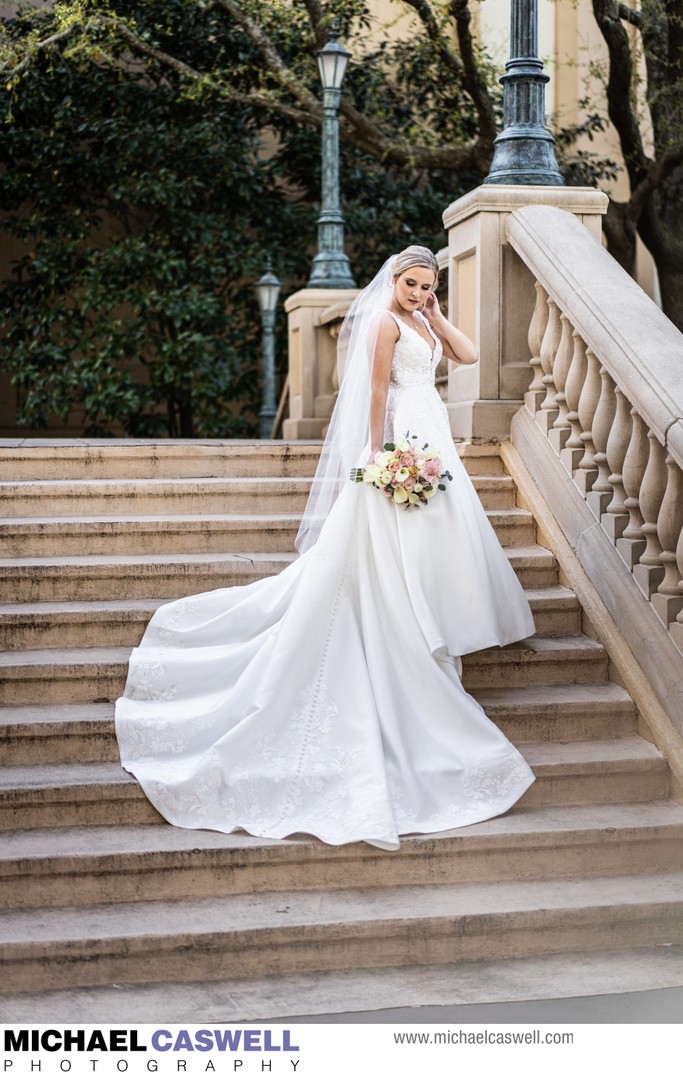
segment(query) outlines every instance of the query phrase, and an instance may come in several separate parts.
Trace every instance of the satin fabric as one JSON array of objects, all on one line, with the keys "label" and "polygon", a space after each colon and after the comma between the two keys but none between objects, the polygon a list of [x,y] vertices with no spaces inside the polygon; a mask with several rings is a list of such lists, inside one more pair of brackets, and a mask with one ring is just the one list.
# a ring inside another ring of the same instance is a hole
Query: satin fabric
[{"label": "satin fabric", "polygon": [[437,449],[454,479],[425,506],[401,509],[371,486],[349,483],[331,510],[316,544],[274,578],[185,598],[160,607],[131,658],[124,697],[116,705],[116,727],[123,766],[136,777],[152,803],[173,825],[278,838],[305,832],[333,845],[363,840],[385,849],[397,849],[401,834],[435,832],[475,823],[508,810],[535,779],[526,761],[461,685],[461,654],[533,635],[533,619],[525,596],[452,443],[446,410],[433,383],[442,348],[435,338],[433,350],[417,332],[399,321],[402,326],[393,359],[385,433],[390,440],[414,433]]}]

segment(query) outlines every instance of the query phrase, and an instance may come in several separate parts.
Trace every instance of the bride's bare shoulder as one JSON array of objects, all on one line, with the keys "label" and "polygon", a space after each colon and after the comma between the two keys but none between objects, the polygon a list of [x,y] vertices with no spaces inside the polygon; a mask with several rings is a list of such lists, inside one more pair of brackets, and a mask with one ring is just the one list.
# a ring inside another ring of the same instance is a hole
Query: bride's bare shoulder
[{"label": "bride's bare shoulder", "polygon": [[381,336],[384,340],[391,340],[396,343],[400,335],[400,329],[393,315],[387,308],[379,311],[374,315],[371,330],[376,333],[378,338]]}]

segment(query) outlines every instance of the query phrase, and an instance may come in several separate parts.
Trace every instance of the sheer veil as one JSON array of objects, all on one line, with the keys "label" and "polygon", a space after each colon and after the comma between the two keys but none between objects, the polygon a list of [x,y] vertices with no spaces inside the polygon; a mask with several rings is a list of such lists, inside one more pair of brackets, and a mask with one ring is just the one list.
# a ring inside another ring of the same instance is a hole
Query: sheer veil
[{"label": "sheer veil", "polygon": [[365,465],[370,446],[369,423],[372,364],[382,311],[388,308],[391,302],[393,281],[392,264],[396,256],[387,259],[371,282],[354,299],[342,324],[337,345],[337,365],[340,388],[295,544],[301,554],[315,543],[324,522],[345,484],[349,482],[351,468]]}]

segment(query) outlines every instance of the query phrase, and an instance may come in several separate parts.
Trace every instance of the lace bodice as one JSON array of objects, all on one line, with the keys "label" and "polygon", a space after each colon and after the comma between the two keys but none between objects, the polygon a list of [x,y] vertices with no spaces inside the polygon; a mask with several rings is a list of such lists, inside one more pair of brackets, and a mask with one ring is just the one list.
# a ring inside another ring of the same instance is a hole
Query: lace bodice
[{"label": "lace bodice", "polygon": [[442,356],[442,345],[433,332],[426,319],[419,313],[415,314],[433,339],[434,343],[433,349],[429,344],[418,332],[392,313],[394,319],[400,330],[400,336],[395,345],[390,378],[390,385],[398,389],[408,388],[412,390],[421,385],[434,386],[435,372]]}]

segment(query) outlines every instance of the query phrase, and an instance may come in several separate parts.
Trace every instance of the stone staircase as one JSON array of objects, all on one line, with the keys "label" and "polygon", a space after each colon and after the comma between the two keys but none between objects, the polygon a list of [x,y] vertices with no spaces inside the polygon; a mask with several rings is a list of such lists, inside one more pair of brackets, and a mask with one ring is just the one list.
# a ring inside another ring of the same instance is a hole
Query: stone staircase
[{"label": "stone staircase", "polygon": [[548,983],[562,960],[624,960],[629,953],[648,954],[656,966],[683,941],[683,806],[671,798],[670,769],[655,746],[637,733],[642,721],[625,689],[611,679],[608,654],[589,634],[576,596],[561,583],[556,557],[536,541],[536,527],[493,445],[461,446],[464,462],[532,605],[539,634],[522,643],[466,656],[463,683],[527,757],[538,779],[515,810],[503,817],[450,833],[405,838],[398,853],[386,853],[362,844],[333,849],[305,836],[284,841],[176,829],[164,823],[117,761],[112,704],[123,688],[128,654],[155,608],[164,600],[275,574],[292,560],[293,541],[319,448],[309,443],[42,442],[0,442],[0,593],[0,753],[0,954],[5,972],[0,987],[0,1017],[12,1019],[188,1019],[193,1004],[201,1018],[258,1019],[382,1006],[397,997],[424,1004],[426,975],[436,975],[429,997],[448,995],[448,984],[479,968],[481,984],[528,961],[545,961]]}]

